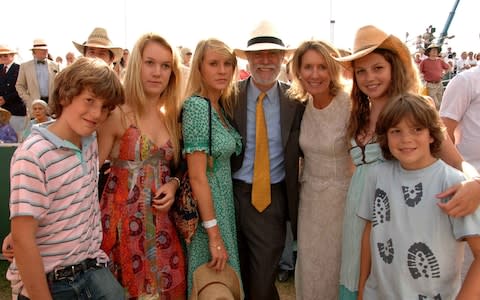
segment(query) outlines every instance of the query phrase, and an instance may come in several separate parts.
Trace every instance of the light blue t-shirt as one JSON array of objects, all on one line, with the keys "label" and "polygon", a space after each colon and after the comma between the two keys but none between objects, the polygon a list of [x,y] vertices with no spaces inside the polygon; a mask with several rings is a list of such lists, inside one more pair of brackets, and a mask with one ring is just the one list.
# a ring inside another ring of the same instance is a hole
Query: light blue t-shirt
[{"label": "light blue t-shirt", "polygon": [[464,180],[464,175],[439,159],[435,163],[423,169],[410,171],[403,169],[398,161],[387,161],[373,167],[367,178],[364,191],[360,196],[360,205],[357,216],[372,221],[370,241],[371,257],[371,272],[365,286],[364,299],[454,299],[461,287],[461,270],[464,253],[464,237],[480,235],[480,210],[465,217],[453,218],[444,213],[436,204],[441,201],[446,202],[450,199],[438,199],[434,196],[449,187]]}]

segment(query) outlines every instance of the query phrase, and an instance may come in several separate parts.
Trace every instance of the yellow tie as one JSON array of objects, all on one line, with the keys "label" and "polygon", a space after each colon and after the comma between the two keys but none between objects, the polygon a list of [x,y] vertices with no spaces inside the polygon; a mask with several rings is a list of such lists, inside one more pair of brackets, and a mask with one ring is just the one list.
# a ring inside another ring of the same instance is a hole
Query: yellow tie
[{"label": "yellow tie", "polygon": [[266,94],[262,92],[258,97],[256,107],[256,134],[255,153],[254,170],[252,186],[252,204],[259,212],[263,212],[271,203],[270,176],[270,169],[269,152],[267,128],[263,107],[263,99],[265,98]]}]

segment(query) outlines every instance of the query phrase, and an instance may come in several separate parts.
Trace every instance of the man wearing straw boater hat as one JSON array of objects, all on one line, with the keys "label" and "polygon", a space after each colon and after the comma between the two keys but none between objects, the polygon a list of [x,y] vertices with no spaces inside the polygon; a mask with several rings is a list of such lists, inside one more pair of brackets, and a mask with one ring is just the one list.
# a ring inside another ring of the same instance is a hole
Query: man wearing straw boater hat
[{"label": "man wearing straw boater hat", "polygon": [[262,21],[252,33],[246,47],[234,51],[238,57],[248,60],[252,77],[238,83],[239,92],[233,122],[243,138],[244,146],[242,153],[232,159],[233,182],[237,219],[237,226],[242,277],[246,299],[280,299],[275,285],[276,270],[284,247],[286,231],[286,223],[289,218],[295,235],[296,231],[298,204],[299,137],[300,122],[304,109],[304,105],[286,95],[288,85],[278,80],[282,62],[285,56],[290,54],[294,49],[288,49],[271,22]]},{"label": "man wearing straw boater hat", "polygon": [[48,46],[45,40],[41,39],[35,39],[33,43],[32,52],[34,58],[27,62],[21,64],[19,74],[16,85],[16,88],[20,97],[24,100],[27,109],[29,109],[33,100],[40,99],[48,103],[49,98],[51,98],[51,94],[53,90],[54,79],[59,70],[58,65],[54,62],[47,59],[48,53]]},{"label": "man wearing straw boater hat", "polygon": [[87,40],[83,43],[78,43],[73,41],[73,43],[76,48],[83,56],[88,57],[93,57],[100,58],[113,67],[113,62],[119,61],[123,54],[123,48],[119,47],[113,45],[112,42],[108,36],[106,29],[98,27],[92,31]]},{"label": "man wearing straw boater hat", "polygon": [[18,94],[18,93],[15,87],[19,73],[20,65],[14,62],[14,56],[18,53],[5,45],[0,45],[0,107],[9,111],[11,114],[10,124],[14,129],[18,137],[20,138],[25,127],[26,121],[26,108],[25,104]]}]

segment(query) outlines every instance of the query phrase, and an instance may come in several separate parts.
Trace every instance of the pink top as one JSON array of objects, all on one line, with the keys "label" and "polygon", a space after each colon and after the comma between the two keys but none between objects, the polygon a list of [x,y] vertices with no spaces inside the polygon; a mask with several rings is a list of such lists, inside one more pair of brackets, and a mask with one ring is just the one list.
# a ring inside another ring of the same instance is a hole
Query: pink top
[{"label": "pink top", "polygon": [[[59,138],[47,129],[50,122],[34,127],[31,134],[14,153],[11,164],[10,219],[20,216],[33,216],[38,222],[38,230],[36,234],[36,242],[42,258],[45,272],[50,272],[56,267],[76,264],[88,258],[97,259],[102,262],[107,261],[107,256],[100,248],[102,233],[99,206],[97,192],[98,170],[98,154],[96,136],[91,136],[82,139],[82,150],[70,143]],[[14,259],[7,273],[7,278],[12,282],[12,294],[21,294],[28,297],[27,290],[22,290],[23,284]]]},{"label": "pink top", "polygon": [[442,79],[444,72],[444,70],[448,70],[450,67],[446,62],[441,59],[432,59],[428,58],[421,61],[419,68],[420,72],[422,73],[425,81],[430,82],[440,82]]}]

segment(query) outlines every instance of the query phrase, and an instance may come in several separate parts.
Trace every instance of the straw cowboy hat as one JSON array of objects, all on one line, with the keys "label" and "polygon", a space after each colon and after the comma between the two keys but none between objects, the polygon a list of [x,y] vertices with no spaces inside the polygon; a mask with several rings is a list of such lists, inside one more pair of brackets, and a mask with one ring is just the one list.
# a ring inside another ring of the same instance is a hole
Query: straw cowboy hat
[{"label": "straw cowboy hat", "polygon": [[46,41],[43,39],[35,39],[33,42],[33,47],[29,50],[48,50],[48,47]]},{"label": "straw cowboy hat", "polygon": [[193,276],[193,282],[190,300],[215,300],[219,299],[226,300],[243,300],[243,293],[238,275],[228,264],[223,271],[219,272],[207,266],[207,264],[203,264],[194,271]]},{"label": "straw cowboy hat", "polygon": [[111,51],[114,55],[114,61],[119,61],[123,54],[123,48],[119,47],[113,45],[107,33],[106,29],[98,27],[96,27],[89,36],[86,42],[82,43],[82,44],[72,41],[77,50],[84,54],[85,52],[85,47],[90,47],[107,49]]},{"label": "straw cowboy hat", "polygon": [[11,113],[7,110],[3,108],[0,107],[0,125],[4,125],[8,123],[9,123],[11,117]]},{"label": "straw cowboy hat", "polygon": [[437,44],[431,43],[427,48],[424,53],[424,54],[428,56],[431,50],[431,49],[436,48],[438,50],[438,54],[440,54],[442,50],[441,46]]},{"label": "straw cowboy hat", "polygon": [[343,64],[347,68],[351,68],[351,62],[359,58],[363,57],[377,49],[384,49],[389,50],[398,55],[404,66],[408,69],[412,68],[412,58],[409,50],[405,44],[399,39],[393,35],[389,35],[371,24],[358,29],[355,37],[353,49],[351,55],[340,57],[335,59]]},{"label": "straw cowboy hat", "polygon": [[267,21],[262,21],[257,27],[251,34],[250,38],[247,43],[247,47],[240,49],[234,49],[235,55],[241,58],[246,59],[246,52],[266,50],[285,50],[287,55],[291,54],[295,49],[286,47],[279,34],[274,25]]},{"label": "straw cowboy hat", "polygon": [[17,51],[14,50],[10,48],[6,45],[0,45],[0,55],[5,54],[17,54]]}]

